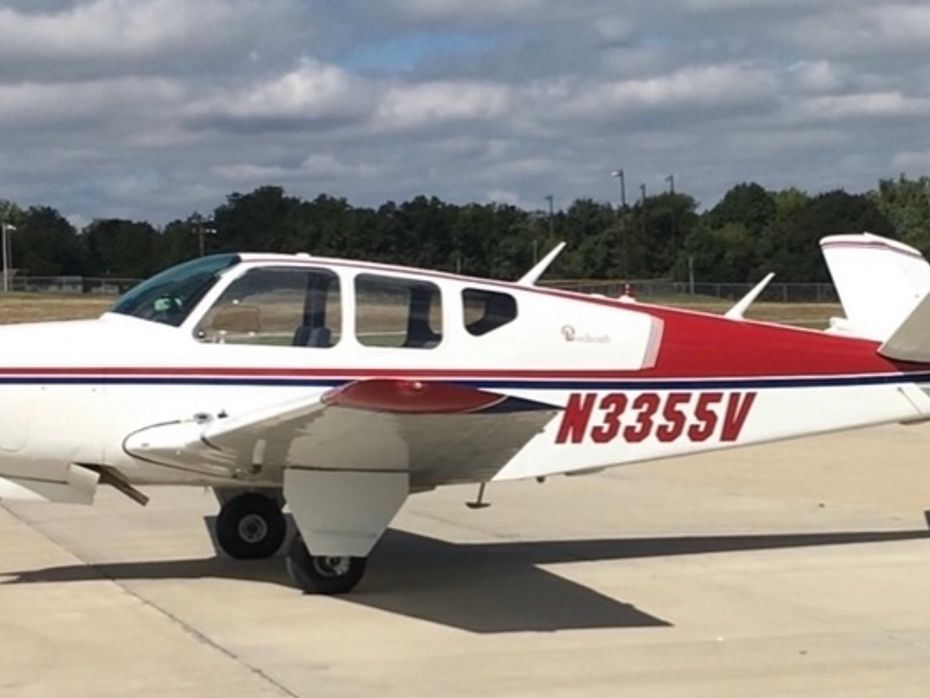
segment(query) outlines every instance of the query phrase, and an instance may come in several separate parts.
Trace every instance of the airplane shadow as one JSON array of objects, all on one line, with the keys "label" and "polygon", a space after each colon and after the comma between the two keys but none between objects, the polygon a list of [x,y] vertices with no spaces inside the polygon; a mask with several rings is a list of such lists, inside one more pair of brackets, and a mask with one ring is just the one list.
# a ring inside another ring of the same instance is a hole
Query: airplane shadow
[{"label": "airplane shadow", "polygon": [[[930,538],[930,529],[892,531],[601,539],[524,542],[453,543],[399,530],[388,530],[373,554],[366,577],[356,592],[339,598],[343,601],[478,633],[492,633],[604,628],[640,628],[668,626],[672,623],[616,599],[542,569],[540,565],[585,561],[601,561],[743,551],[884,542]],[[104,579],[134,580],[223,578],[256,581],[293,587],[280,558],[258,561],[236,561],[220,555],[210,558],[62,566],[11,573],[0,584],[62,583]]]}]

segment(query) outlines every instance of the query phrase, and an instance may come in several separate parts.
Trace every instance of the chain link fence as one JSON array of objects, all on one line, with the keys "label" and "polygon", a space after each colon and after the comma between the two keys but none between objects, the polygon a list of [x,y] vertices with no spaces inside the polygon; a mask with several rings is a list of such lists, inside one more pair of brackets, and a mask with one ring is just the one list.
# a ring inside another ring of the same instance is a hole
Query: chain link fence
[{"label": "chain link fence", "polygon": [[120,295],[138,283],[140,279],[126,278],[110,278],[71,276],[45,277],[11,274],[8,286],[10,292],[23,293],[39,293],[54,294],[116,296]]},{"label": "chain link fence", "polygon": [[[696,282],[692,285],[686,282],[676,282],[664,280],[633,280],[629,282],[605,280],[555,280],[544,282],[545,286],[584,293],[598,294],[614,298],[627,291],[636,297],[674,299],[679,302],[687,302],[689,298],[698,301],[710,299],[736,300],[742,297],[752,289],[755,284],[741,283]],[[770,283],[759,297],[760,301],[787,303],[839,303],[834,286],[829,283]]]}]

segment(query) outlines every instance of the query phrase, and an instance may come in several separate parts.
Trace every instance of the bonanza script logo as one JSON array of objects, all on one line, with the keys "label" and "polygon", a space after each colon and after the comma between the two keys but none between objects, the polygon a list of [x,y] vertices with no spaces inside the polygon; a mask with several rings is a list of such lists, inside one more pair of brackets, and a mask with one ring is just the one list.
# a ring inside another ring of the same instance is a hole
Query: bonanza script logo
[{"label": "bonanza script logo", "polygon": [[567,324],[562,326],[560,331],[565,341],[570,343],[575,342],[593,344],[606,344],[610,343],[610,338],[608,334],[597,335],[593,335],[586,333],[579,334],[574,326]]}]

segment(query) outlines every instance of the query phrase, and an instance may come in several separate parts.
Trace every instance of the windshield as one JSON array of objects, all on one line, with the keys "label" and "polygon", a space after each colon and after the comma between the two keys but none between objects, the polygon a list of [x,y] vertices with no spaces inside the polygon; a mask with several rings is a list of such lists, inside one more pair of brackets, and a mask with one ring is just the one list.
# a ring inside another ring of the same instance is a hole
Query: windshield
[{"label": "windshield", "polygon": [[181,325],[193,309],[219,278],[220,272],[238,263],[241,259],[235,254],[220,254],[195,259],[170,268],[137,285],[120,298],[112,308],[112,312],[175,326]]}]

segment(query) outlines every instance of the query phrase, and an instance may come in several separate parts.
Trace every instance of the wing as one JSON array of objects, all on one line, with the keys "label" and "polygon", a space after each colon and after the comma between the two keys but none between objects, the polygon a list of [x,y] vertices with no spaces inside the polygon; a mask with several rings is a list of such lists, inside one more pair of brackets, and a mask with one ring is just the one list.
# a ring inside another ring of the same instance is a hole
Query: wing
[{"label": "wing", "polygon": [[235,417],[201,423],[190,421],[152,426],[129,435],[123,444],[126,451],[139,459],[217,477],[247,477],[272,468],[298,468],[351,471],[408,471],[413,487],[428,487],[443,483],[487,481],[501,468],[562,409],[558,407],[448,383],[380,379],[354,382],[325,394],[319,399],[292,402]]}]

